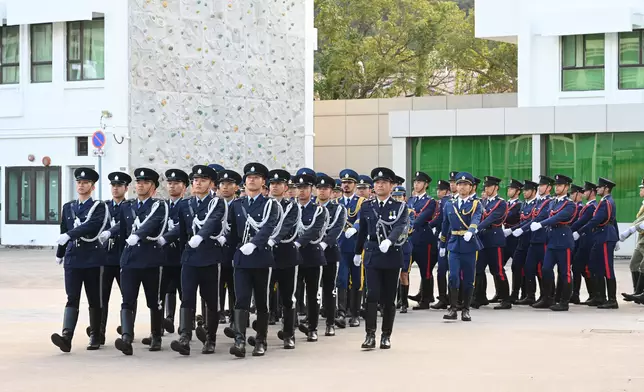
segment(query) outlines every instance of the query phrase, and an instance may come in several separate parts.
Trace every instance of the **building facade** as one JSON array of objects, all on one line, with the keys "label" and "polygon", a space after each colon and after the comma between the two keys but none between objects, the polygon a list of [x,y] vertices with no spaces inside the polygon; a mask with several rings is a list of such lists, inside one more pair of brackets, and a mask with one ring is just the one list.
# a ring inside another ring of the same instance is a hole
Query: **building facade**
[{"label": "building facade", "polygon": [[[187,170],[195,164],[220,163],[239,171],[248,158],[291,170],[307,163],[304,157],[313,158],[313,52],[316,48],[316,35],[313,25],[313,4],[304,0],[265,4],[253,1],[189,2],[170,0],[99,1],[95,0],[0,0],[0,184],[0,244],[52,246],[59,232],[61,205],[75,196],[74,169],[81,166],[93,167],[103,174],[93,197],[105,199],[111,198],[106,174],[114,170],[128,171],[143,165],[162,172],[173,166]],[[90,135],[101,129],[107,137],[100,159],[95,154]]]},{"label": "building facade", "polygon": [[[586,180],[595,182],[599,176],[610,178],[618,183],[614,193],[618,208],[617,218],[623,227],[633,220],[641,204],[638,187],[644,174],[644,42],[644,1],[640,0],[572,0],[564,2],[549,0],[536,2],[524,0],[476,0],[476,34],[478,38],[518,43],[518,107],[412,111],[389,112],[389,130],[392,141],[393,166],[396,172],[409,173],[418,170],[426,171],[434,178],[444,178],[450,170],[469,170],[478,176],[495,175],[507,182],[511,179],[537,179],[539,174],[561,173],[571,176],[580,186]],[[628,254],[632,250],[633,242],[628,242],[619,253]]]}]

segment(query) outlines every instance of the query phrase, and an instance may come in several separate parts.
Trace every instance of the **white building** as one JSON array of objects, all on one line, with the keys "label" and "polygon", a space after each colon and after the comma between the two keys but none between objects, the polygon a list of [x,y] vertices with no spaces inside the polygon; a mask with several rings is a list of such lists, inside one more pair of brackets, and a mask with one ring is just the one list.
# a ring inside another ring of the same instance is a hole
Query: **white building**
[{"label": "white building", "polygon": [[291,168],[305,163],[300,158],[312,150],[313,52],[315,45],[312,2],[298,0],[278,5],[245,0],[233,2],[201,2],[126,0],[0,0],[0,202],[0,243],[7,245],[52,245],[57,237],[62,204],[75,196],[74,169],[81,166],[99,168],[99,160],[94,155],[90,136],[104,124],[107,138],[100,169],[102,177],[94,197],[111,198],[106,174],[117,170],[130,172],[136,167],[151,167],[162,173],[173,166],[188,170],[196,163],[221,163],[238,171],[248,158]]},{"label": "white building", "polygon": [[[394,170],[405,174],[421,169],[434,178],[443,178],[451,170],[470,170],[477,176],[494,175],[505,179],[535,179],[541,174],[561,173],[571,176],[580,186],[586,181],[596,182],[599,176],[611,178],[618,184],[613,193],[617,203],[617,215],[622,227],[632,221],[641,204],[637,189],[644,174],[644,0],[476,0],[476,37],[518,44],[518,107],[481,108],[480,99],[472,97],[471,109],[460,109],[469,98],[461,96],[459,109],[446,108],[444,98],[437,96],[434,110],[396,111],[389,114],[389,132],[393,139],[392,148],[394,158]],[[618,254],[630,254],[634,241],[633,237]]]}]

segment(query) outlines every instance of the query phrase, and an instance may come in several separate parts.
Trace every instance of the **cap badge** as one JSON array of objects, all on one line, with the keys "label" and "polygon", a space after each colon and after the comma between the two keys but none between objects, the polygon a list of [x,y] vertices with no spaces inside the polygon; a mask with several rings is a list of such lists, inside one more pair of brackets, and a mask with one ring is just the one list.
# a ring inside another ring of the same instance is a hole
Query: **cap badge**
[{"label": "cap badge", "polygon": [[379,171],[378,174],[378,176],[383,176],[383,172],[381,171]]},{"label": "cap badge", "polygon": [[197,174],[202,174],[202,169],[200,169],[202,168],[198,169]]},{"label": "cap badge", "polygon": [[171,177],[174,177],[172,178],[176,177],[176,173],[174,172],[172,172],[171,175]]},{"label": "cap badge", "polygon": [[225,173],[223,177],[224,178],[228,178],[228,173]]},{"label": "cap badge", "polygon": [[279,177],[279,176],[276,172],[274,175],[275,180],[276,179],[280,178]]},{"label": "cap badge", "polygon": [[250,170],[251,172],[255,172],[255,168],[253,165]]},{"label": "cap badge", "polygon": [[416,176],[419,176],[420,173],[418,172],[416,172]]},{"label": "cap badge", "polygon": [[349,178],[349,174],[347,173],[345,173],[344,177],[347,178]]},{"label": "cap badge", "polygon": [[300,178],[299,181],[299,183],[303,183],[304,182],[303,178]]},{"label": "cap badge", "polygon": [[144,176],[145,174],[143,170],[140,172],[140,176]]},{"label": "cap badge", "polygon": [[557,175],[555,179],[558,180],[559,180],[559,176]]},{"label": "cap badge", "polygon": [[80,174],[80,176],[84,177],[85,176],[85,172],[83,170]]},{"label": "cap badge", "polygon": [[325,180],[323,178],[320,182],[320,184],[325,184]]},{"label": "cap badge", "polygon": [[119,176],[117,174],[114,178],[114,180],[118,181],[119,180]]},{"label": "cap badge", "polygon": [[461,179],[464,180],[467,178],[464,176],[462,176]]}]

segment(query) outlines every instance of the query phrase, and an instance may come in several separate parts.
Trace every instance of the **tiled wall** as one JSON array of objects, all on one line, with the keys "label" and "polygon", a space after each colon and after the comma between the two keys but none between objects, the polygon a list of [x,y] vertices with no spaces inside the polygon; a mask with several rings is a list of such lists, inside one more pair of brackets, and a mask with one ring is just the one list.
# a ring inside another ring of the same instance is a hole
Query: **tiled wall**
[{"label": "tiled wall", "polygon": [[336,177],[340,170],[349,167],[362,174],[369,174],[370,170],[378,166],[393,167],[392,140],[389,134],[389,122],[388,115],[389,111],[466,109],[473,108],[516,107],[517,94],[442,96],[376,99],[315,101],[315,109],[314,133],[315,131],[314,167],[317,171],[321,171]]}]

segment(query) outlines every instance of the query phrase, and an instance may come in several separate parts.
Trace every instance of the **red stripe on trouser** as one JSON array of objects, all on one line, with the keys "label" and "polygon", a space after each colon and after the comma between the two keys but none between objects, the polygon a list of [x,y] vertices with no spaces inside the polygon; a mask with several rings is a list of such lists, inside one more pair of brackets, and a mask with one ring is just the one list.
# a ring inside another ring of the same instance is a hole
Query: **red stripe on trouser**
[{"label": "red stripe on trouser", "polygon": [[571,262],[570,258],[571,254],[570,249],[566,249],[566,263],[567,261],[566,268],[566,273],[567,283],[571,283]]},{"label": "red stripe on trouser", "polygon": [[431,252],[432,244],[428,244],[428,248],[427,265],[426,275],[425,278],[428,279],[431,277]]},{"label": "red stripe on trouser", "polygon": [[610,271],[609,267],[608,256],[607,247],[607,243],[604,243],[603,245],[604,257],[604,262],[605,266],[606,276],[607,279],[611,279]]},{"label": "red stripe on trouser", "polygon": [[590,278],[591,277],[590,273],[589,268],[588,266],[585,266],[584,270],[584,274],[586,278]]},{"label": "red stripe on trouser", "polygon": [[499,246],[497,249],[498,262],[499,274],[501,281],[505,281],[505,277],[503,273],[503,259],[502,250]]}]

